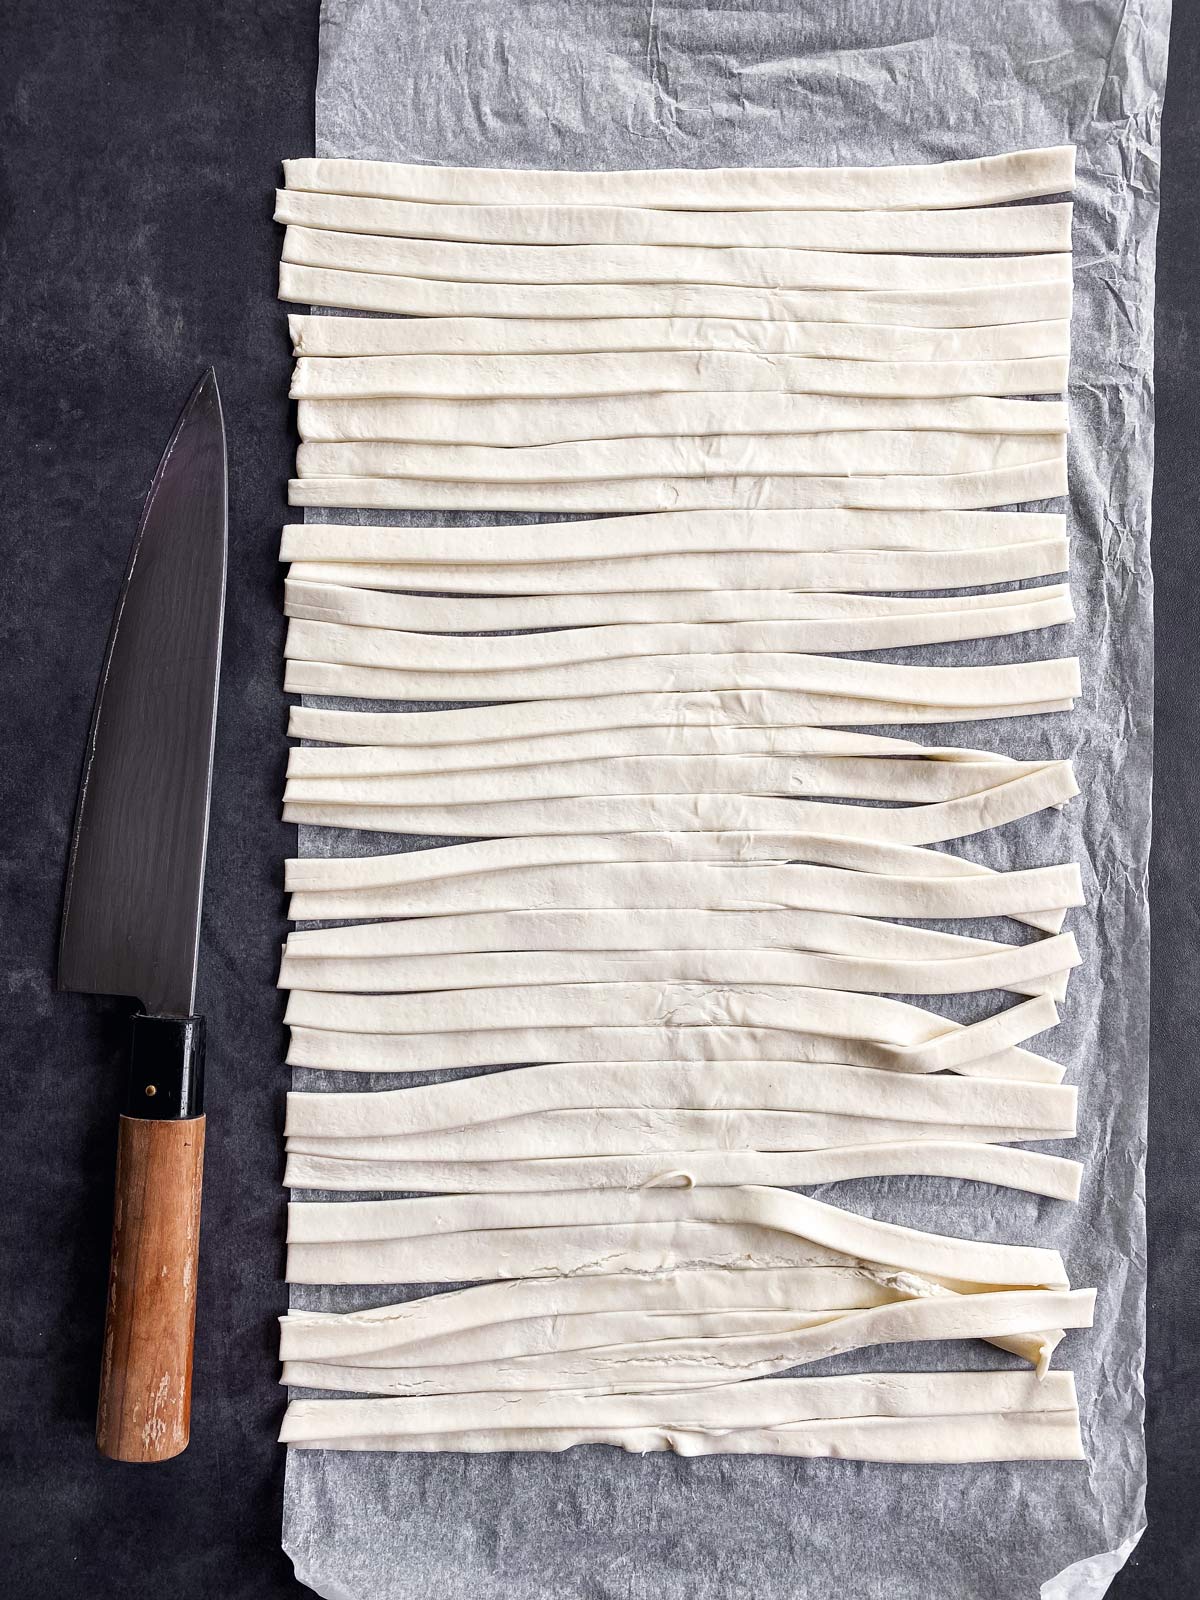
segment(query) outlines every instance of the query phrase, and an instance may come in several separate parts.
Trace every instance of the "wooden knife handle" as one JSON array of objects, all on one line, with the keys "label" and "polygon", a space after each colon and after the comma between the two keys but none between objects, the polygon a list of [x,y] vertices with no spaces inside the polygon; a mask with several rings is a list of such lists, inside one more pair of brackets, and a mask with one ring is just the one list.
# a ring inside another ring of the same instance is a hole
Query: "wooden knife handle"
[{"label": "wooden knife handle", "polygon": [[188,1446],[205,1124],[204,1115],[159,1121],[124,1115],[120,1120],[112,1246],[96,1434],[99,1451],[113,1460],[156,1463],[178,1455]]}]

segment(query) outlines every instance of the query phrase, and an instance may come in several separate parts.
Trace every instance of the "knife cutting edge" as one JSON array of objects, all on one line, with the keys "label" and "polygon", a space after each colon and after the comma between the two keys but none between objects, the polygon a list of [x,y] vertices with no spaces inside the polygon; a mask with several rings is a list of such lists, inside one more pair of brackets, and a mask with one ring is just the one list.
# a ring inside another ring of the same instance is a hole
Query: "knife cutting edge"
[{"label": "knife cutting edge", "polygon": [[150,1462],[177,1456],[188,1443],[205,1118],[203,1114],[204,1020],[194,1011],[225,591],[227,532],[227,467],[224,425],[215,374],[210,368],[197,384],[178,419],[151,483],[117,603],[87,740],[66,883],[58,966],[59,989],[132,997],[142,1006],[132,1019],[128,1084],[120,1122],[113,1235],[96,1434],[99,1450],[115,1460]]}]

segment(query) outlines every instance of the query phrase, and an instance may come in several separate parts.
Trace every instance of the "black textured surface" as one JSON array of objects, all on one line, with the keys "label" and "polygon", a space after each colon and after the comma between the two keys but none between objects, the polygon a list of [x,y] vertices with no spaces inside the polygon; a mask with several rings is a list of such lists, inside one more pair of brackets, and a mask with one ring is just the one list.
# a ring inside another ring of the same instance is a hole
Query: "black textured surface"
[{"label": "black textured surface", "polygon": [[[310,150],[318,0],[6,0],[0,12],[0,263],[0,439],[4,440],[0,804],[0,1038],[0,1238],[0,1575],[12,1600],[300,1596],[279,1546],[281,1484],[274,1318],[282,1309],[281,1012],[272,988],[283,925],[279,874],[292,834],[276,822],[284,753],[277,534],[291,455],[283,315],[273,296],[278,237],[269,220],[278,159]],[[209,1136],[192,1447],[180,1460],[154,1468],[120,1467],[95,1455],[92,1432],[125,1025],[118,1005],[51,992],[58,909],[80,756],[110,616],[141,502],[171,422],[201,368],[212,361],[221,377],[231,455],[230,587],[199,1005],[209,1018]],[[1200,1548],[1195,1530],[1198,1247],[1194,1067],[1200,1000],[1194,977],[1200,929],[1194,882],[1200,827],[1193,796],[1200,732],[1193,664],[1200,467],[1195,441],[1200,319],[1193,281],[1200,250],[1200,111],[1190,93],[1200,67],[1200,8],[1178,0],[1164,141],[1164,207],[1159,241],[1158,474],[1155,502],[1158,658],[1156,846],[1152,877],[1155,943],[1150,1175],[1150,1532],[1112,1591],[1122,1600],[1200,1595]]]}]

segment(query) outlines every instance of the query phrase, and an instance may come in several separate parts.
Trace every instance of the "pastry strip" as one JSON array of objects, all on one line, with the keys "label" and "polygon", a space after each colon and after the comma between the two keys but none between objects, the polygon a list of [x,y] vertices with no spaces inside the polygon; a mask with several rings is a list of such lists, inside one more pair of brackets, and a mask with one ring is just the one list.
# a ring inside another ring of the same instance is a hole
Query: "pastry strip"
[{"label": "pastry strip", "polygon": [[426,203],[289,189],[276,190],[275,222],[307,228],[415,240],[547,246],[571,245],[672,246],[722,248],[772,248],[917,254],[1010,254],[1070,251],[1072,206],[1069,202],[1031,206],[970,208],[933,211],[812,210],[692,211],[627,206],[470,204]]},{"label": "pastry strip", "polygon": [[[335,442],[362,438],[512,448],[632,438],[667,439],[684,435],[760,436],[859,433],[888,429],[922,433],[1041,435],[1066,432],[1065,404],[1061,400],[957,396],[923,398],[819,396],[758,390],[721,394],[686,391],[545,399],[362,398],[300,400],[297,410],[299,434],[303,440]],[[387,326],[387,319],[374,319],[376,325]],[[347,319],[320,318],[332,324]]]},{"label": "pastry strip", "polygon": [[[610,696],[733,693],[761,689],[838,694],[856,698],[920,702],[947,708],[1073,697],[1081,691],[1077,658],[1038,660],[987,666],[930,667],[840,659],[820,654],[763,651],[650,657],[584,664],[586,680],[576,692],[592,701]],[[390,632],[295,620],[289,624],[285,654],[292,663],[360,665],[364,687],[374,679],[387,698],[402,698],[419,683],[471,687],[473,677],[486,678],[487,673],[415,673],[369,666],[373,631],[386,644]],[[539,670],[531,692],[517,686],[535,673],[505,673],[504,692],[490,699],[553,698],[561,701],[572,692],[561,685],[572,667]],[[449,699],[456,697],[433,688],[422,698]],[[510,729],[492,734],[502,739]],[[457,698],[482,698],[465,693]]]},{"label": "pastry strip", "polygon": [[612,950],[503,951],[459,953],[451,961],[441,954],[405,954],[359,957],[284,957],[278,982],[282,989],[373,994],[591,984],[700,982],[723,986],[794,985],[857,992],[936,996],[1012,988],[1064,998],[1067,973],[1081,962],[1072,934],[1062,934],[1042,941],[949,959],[877,958],[806,951],[746,949],[632,951]]},{"label": "pastry strip", "polygon": [[718,285],[699,288],[680,283],[569,285],[466,283],[437,279],[306,266],[281,260],[277,296],[285,301],[368,312],[398,313],[412,316],[564,319],[683,317],[849,322],[876,325],[977,327],[1070,318],[1073,286],[1068,279],[1050,278],[1012,285],[990,284],[980,288],[939,289],[918,285],[909,289],[859,292],[818,289],[806,292]]},{"label": "pastry strip", "polygon": [[[448,682],[490,678],[502,695],[509,676],[651,657],[677,658],[683,655],[834,653],[1024,632],[1073,620],[1069,586],[1057,583],[995,594],[907,597],[838,595],[811,603],[815,617],[781,621],[761,620],[723,624],[628,624],[482,638],[444,637],[367,624],[361,617],[362,602],[353,603],[358,613],[349,624],[296,618],[289,627],[288,658],[443,674]],[[803,614],[808,605],[801,600],[795,608]]]},{"label": "pastry strip", "polygon": [[1062,762],[965,798],[902,807],[874,806],[732,794],[584,796],[550,800],[519,800],[438,806],[286,801],[284,821],[455,839],[514,834],[622,833],[641,830],[699,831],[786,831],[792,827],[890,843],[925,845],[960,839],[1062,804],[1079,792],[1067,764]]},{"label": "pastry strip", "polygon": [[929,328],[818,320],[805,322],[707,316],[599,318],[405,318],[329,317],[290,315],[288,320],[294,355],[339,357],[408,354],[506,354],[617,350],[742,350],[829,358],[883,360],[1006,360],[1068,353],[1070,345],[1070,321],[1060,318],[973,328]]},{"label": "pastry strip", "polygon": [[442,566],[560,565],[589,560],[691,553],[782,552],[793,558],[807,553],[906,550],[946,553],[1067,537],[1063,514],[947,511],[909,514],[856,510],[820,510],[802,518],[781,511],[745,510],[716,512],[668,513],[516,527],[385,528],[350,524],[289,523],[281,532],[281,561],[363,562]]},{"label": "pastry strip", "polygon": [[[416,918],[442,926],[451,915],[497,914],[506,917],[567,917],[573,912],[626,914],[657,911],[685,918],[690,915],[814,914],[941,919],[1028,915],[1083,903],[1079,873],[1076,865],[937,877],[904,876],[870,869],[793,863],[734,862],[706,859],[712,852],[667,858],[661,860],[538,861],[542,852],[531,852],[530,863],[491,869],[484,864],[489,855],[476,845],[451,847],[473,853],[478,867],[427,878],[293,893],[292,917],[377,916]],[[341,946],[380,949],[389,939],[396,944],[439,938],[436,926],[410,933],[341,933]],[[614,856],[620,853],[623,839],[610,838]],[[570,836],[562,842],[562,855],[572,855]],[[300,881],[318,885],[331,880],[309,877]],[[298,947],[313,941],[293,935]]]},{"label": "pastry strip", "polygon": [[[615,1271],[668,1271],[686,1263],[750,1270],[757,1266],[874,1264],[936,1280],[954,1289],[957,1285],[1068,1288],[1069,1284],[1058,1251],[931,1234],[871,1219],[785,1190],[746,1188],[578,1192],[556,1195],[551,1206],[538,1194],[473,1195],[407,1200],[291,1203],[288,1209],[288,1279],[292,1282],[435,1282]],[[334,1275],[312,1274],[324,1266]]]},{"label": "pastry strip", "polygon": [[300,445],[295,469],[301,478],[353,476],[476,482],[538,481],[547,483],[651,477],[657,473],[680,478],[717,475],[808,476],[838,474],[903,476],[972,473],[1027,465],[1050,458],[1059,447],[1059,434],[1000,435],[876,430],[870,433],[748,436],[708,435],[657,439],[611,440],[520,449],[378,441]]},{"label": "pastry strip", "polygon": [[293,399],[403,398],[488,399],[582,398],[690,391],[712,396],[756,392],[913,399],[964,396],[1017,396],[1061,392],[1067,387],[1067,356],[1044,356],[997,362],[827,360],[797,356],[719,351],[668,351],[660,352],[615,352],[490,356],[416,355],[342,358],[300,357],[294,365],[290,394]]},{"label": "pastry strip", "polygon": [[[703,726],[612,728],[481,743],[446,744],[436,747],[340,742],[340,748],[294,747],[288,751],[288,776],[371,774],[403,775],[421,772],[448,772],[462,769],[507,768],[621,756],[774,755],[833,757],[858,756],[911,756],[933,761],[990,765],[1004,772],[1017,767],[1014,759],[983,750],[923,744],[911,740],[834,728]],[[333,713],[350,719],[363,713]]]},{"label": "pastry strip", "polygon": [[1070,192],[1074,186],[1074,146],[1063,145],[940,163],[869,167],[728,168],[574,172],[417,165],[382,161],[301,158],[283,162],[287,189],[439,203],[527,205],[623,205],[685,210],[832,209],[935,209],[1000,203]]},{"label": "pastry strip", "polygon": [[585,244],[549,246],[452,242],[389,237],[288,225],[280,259],[295,264],[342,271],[465,282],[522,285],[682,284],[806,290],[931,290],[990,287],[1071,280],[1071,252],[983,256],[864,254],[845,251],[744,247],[712,250],[701,247]]},{"label": "pastry strip", "polygon": [[531,483],[492,485],[421,479],[331,478],[289,480],[288,499],[291,506],[426,510],[562,512],[649,512],[667,509],[737,508],[752,505],[781,509],[874,508],[913,511],[984,508],[1022,504],[1061,497],[1067,493],[1065,446],[1060,444],[1054,455],[1029,465],[984,472],[926,476],[664,478],[555,484]]},{"label": "pastry strip", "polygon": [[[568,1111],[583,1112],[607,1109],[736,1111],[741,1109],[820,1112],[828,1115],[881,1117],[917,1124],[956,1124],[981,1131],[995,1125],[1064,1138],[1075,1134],[1077,1094],[1074,1088],[1024,1082],[896,1073],[871,1068],[824,1064],[732,1060],[702,1062],[600,1062],[537,1066],[417,1087],[367,1092],[290,1092],[287,1097],[285,1132],[289,1138],[398,1139]],[[508,1155],[502,1144],[491,1154]]]},{"label": "pastry strip", "polygon": [[486,1332],[499,1335],[496,1354],[468,1355],[473,1346],[461,1338],[432,1340],[406,1358],[398,1350],[392,1364],[285,1360],[281,1380],[289,1384],[388,1395],[468,1394],[485,1392],[619,1394],[694,1389],[714,1381],[751,1380],[874,1345],[1038,1333],[1040,1327],[1091,1327],[1094,1293],[1038,1290],[914,1300],[835,1315],[781,1311],[692,1313],[678,1316],[640,1311],[579,1313]]}]

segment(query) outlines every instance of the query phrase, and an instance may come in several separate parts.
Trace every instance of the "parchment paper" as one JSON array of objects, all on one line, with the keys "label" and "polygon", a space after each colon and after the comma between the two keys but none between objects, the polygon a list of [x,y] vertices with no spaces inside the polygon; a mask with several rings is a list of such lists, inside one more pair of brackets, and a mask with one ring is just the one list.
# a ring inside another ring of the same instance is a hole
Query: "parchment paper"
[{"label": "parchment paper", "polygon": [[[1170,0],[767,0],[675,0],[324,0],[317,102],[317,154],[495,166],[621,167],[875,163],[938,160],[1069,141],[1078,145],[1071,415],[1071,579],[1079,622],[1028,638],[888,655],[958,663],[1080,651],[1085,695],[1073,715],[930,729],[926,739],[1073,758],[1083,794],[1065,813],[1040,816],[954,847],[996,867],[1080,859],[1089,909],[1071,918],[1084,955],[1059,1027],[1036,1044],[1068,1065],[1067,1081],[1081,1085],[1080,1138],[1061,1150],[1087,1162],[1078,1208],[970,1184],[896,1177],[816,1191],[834,1203],[932,1230],[1059,1247],[1075,1285],[1099,1287],[1096,1329],[1067,1336],[1055,1361],[1077,1373],[1087,1462],[926,1468],[752,1457],[688,1460],[592,1447],[558,1455],[289,1454],[283,1539],[301,1580],[333,1600],[883,1600],[1078,1600],[1102,1595],[1142,1532],[1145,1473],[1143,1442],[1144,1157],[1148,1005],[1147,867],[1151,772],[1152,632],[1149,519],[1153,459],[1151,381],[1159,113],[1165,74]],[[993,1367],[1007,1358],[980,1345],[952,1344],[863,1352],[811,1371]],[[346,1309],[419,1293],[419,1289],[293,1289],[293,1305]],[[302,828],[303,854],[407,848],[413,841]],[[297,1087],[368,1088],[363,1077],[296,1072]],[[392,513],[359,520],[424,523],[488,520]],[[313,520],[356,520],[355,513],[316,512]]]}]

